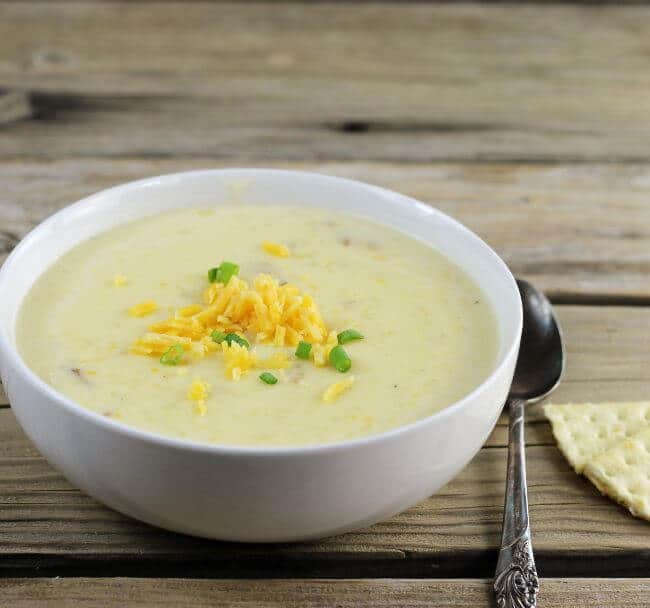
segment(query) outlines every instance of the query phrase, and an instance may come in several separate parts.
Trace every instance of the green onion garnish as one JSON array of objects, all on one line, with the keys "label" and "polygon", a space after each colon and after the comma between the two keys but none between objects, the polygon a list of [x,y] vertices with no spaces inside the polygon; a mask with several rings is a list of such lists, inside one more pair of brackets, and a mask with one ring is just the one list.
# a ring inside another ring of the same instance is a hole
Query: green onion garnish
[{"label": "green onion garnish", "polygon": [[160,363],[166,365],[176,365],[181,362],[184,352],[183,346],[179,344],[176,344],[169,347],[162,355],[160,359]]},{"label": "green onion garnish", "polygon": [[228,343],[229,347],[233,341],[248,349],[250,349],[250,343],[245,339],[235,333],[229,333],[225,335],[224,340]]},{"label": "green onion garnish", "polygon": [[218,330],[214,330],[211,334],[211,336],[212,340],[218,344],[222,342],[226,339],[226,335],[225,333]]},{"label": "green onion garnish", "polygon": [[338,334],[337,339],[338,337],[338,344],[342,345],[352,341],[363,339],[364,337],[360,332],[354,329],[346,329]]},{"label": "green onion garnish", "polygon": [[312,348],[312,346],[309,342],[300,341],[295,352],[295,357],[302,359],[308,359]]},{"label": "green onion garnish", "polygon": [[351,368],[352,362],[349,356],[345,350],[341,345],[337,345],[330,351],[329,358],[330,362],[338,371],[343,373],[348,371]]},{"label": "green onion garnish", "polygon": [[269,385],[273,385],[277,383],[278,382],[278,378],[271,373],[267,372],[263,372],[265,373],[260,374],[259,378],[265,383]]},{"label": "green onion garnish", "polygon": [[224,284],[227,284],[231,277],[237,275],[239,272],[239,266],[235,263],[224,261],[219,267],[211,268],[208,272],[208,280],[212,283],[216,282]]},{"label": "green onion garnish", "polygon": [[214,330],[211,334],[211,337],[213,341],[219,344],[226,341],[229,346],[234,342],[235,342],[249,349],[251,344],[245,339],[235,333],[229,333],[227,334],[218,330]]},{"label": "green onion garnish", "polygon": [[217,282],[223,283],[224,285],[227,284],[231,277],[237,275],[239,272],[239,265],[231,262],[222,262],[217,273]]}]

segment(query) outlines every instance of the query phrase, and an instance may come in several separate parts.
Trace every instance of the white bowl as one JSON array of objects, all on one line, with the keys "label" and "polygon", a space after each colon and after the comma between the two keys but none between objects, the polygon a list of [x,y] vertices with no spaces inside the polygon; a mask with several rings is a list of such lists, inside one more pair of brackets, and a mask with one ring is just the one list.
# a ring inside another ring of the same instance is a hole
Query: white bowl
[{"label": "white bowl", "polygon": [[[100,192],[60,211],[34,229],[15,249],[0,271],[0,375],[14,412],[25,432],[49,462],[77,486],[106,505],[133,517],[171,530],[218,539],[244,541],[294,541],[318,538],[366,526],[395,514],[434,493],[456,475],[480,449],[496,423],[510,385],[517,356],[522,323],[520,299],[514,279],[502,260],[472,232],[433,208],[396,193],[354,181],[303,172],[250,169],[230,169],[180,173],[133,182]],[[435,247],[464,270],[482,287],[496,313],[500,338],[498,359],[492,372],[477,389],[444,410],[409,425],[362,439],[321,446],[277,448],[223,447],[164,437],[127,426],[84,409],[46,384],[27,367],[15,348],[15,324],[21,302],[35,279],[61,254],[93,235],[139,217],[174,208],[218,205],[242,191],[245,203],[302,205],[354,213],[389,225]]]}]

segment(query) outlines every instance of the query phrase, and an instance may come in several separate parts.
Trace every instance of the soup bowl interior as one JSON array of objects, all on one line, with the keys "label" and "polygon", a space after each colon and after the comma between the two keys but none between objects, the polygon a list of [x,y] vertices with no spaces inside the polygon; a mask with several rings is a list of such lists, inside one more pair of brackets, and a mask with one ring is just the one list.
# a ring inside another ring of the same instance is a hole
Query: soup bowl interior
[{"label": "soup bowl interior", "polygon": [[[402,195],[362,183],[310,173],[256,169],[204,170],[158,177],[127,184],[98,193],[62,210],[38,226],[19,244],[0,271],[0,374],[14,412],[26,433],[51,464],[62,472],[71,482],[110,507],[147,522],[176,531],[218,539],[248,541],[294,541],[321,537],[368,525],[404,509],[435,492],[461,470],[478,451],[496,423],[512,379],[521,331],[521,307],[515,280],[499,257],[473,233],[433,208]],[[214,207],[225,203],[252,205],[298,205],[348,213],[392,227],[437,249],[476,281],[492,305],[499,334],[498,354],[491,373],[472,392],[445,409],[419,421],[378,435],[334,444],[283,448],[215,446],[165,437],[123,425],[82,408],[54,390],[29,370],[16,350],[16,321],[21,302],[38,276],[61,255],[84,240],[120,224],[162,211],[188,207]]]}]

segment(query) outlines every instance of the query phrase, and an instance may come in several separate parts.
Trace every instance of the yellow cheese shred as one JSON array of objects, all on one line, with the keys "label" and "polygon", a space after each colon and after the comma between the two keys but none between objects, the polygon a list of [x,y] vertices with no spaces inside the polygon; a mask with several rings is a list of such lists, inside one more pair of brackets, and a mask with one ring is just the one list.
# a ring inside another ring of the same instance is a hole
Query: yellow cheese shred
[{"label": "yellow cheese shred", "polygon": [[188,390],[187,397],[196,404],[195,409],[196,413],[202,416],[207,412],[207,408],[205,405],[205,401],[209,393],[210,388],[208,384],[199,380],[193,381]]},{"label": "yellow cheese shred", "polygon": [[255,351],[247,348],[233,341],[229,346],[226,342],[222,342],[222,350],[226,367],[226,376],[236,381],[240,380],[240,377],[255,367],[257,363],[257,355]]},{"label": "yellow cheese shred", "polygon": [[202,311],[202,305],[195,304],[180,308],[176,313],[177,318],[183,318],[190,317],[195,314]]},{"label": "yellow cheese shred", "polygon": [[334,331],[330,331],[324,344],[313,344],[310,354],[316,366],[326,366],[329,361],[329,356],[330,352],[338,343],[337,333]]},{"label": "yellow cheese shred", "polygon": [[158,309],[157,305],[154,301],[148,300],[135,305],[128,309],[129,314],[134,317],[143,317],[148,315],[152,313]]},{"label": "yellow cheese shred", "polygon": [[114,275],[113,280],[113,285],[117,287],[121,287],[127,285],[128,281],[127,277],[122,274],[119,274],[119,273]]},{"label": "yellow cheese shred", "polygon": [[181,344],[186,351],[191,348],[192,342],[189,338],[153,332],[148,332],[142,337],[135,341],[131,348],[131,352],[135,354],[154,356],[159,357],[164,353],[172,346],[176,344]]},{"label": "yellow cheese shred", "polygon": [[262,242],[262,247],[265,252],[276,257],[280,257],[285,258],[290,256],[290,252],[289,248],[284,245],[277,243],[266,241]]},{"label": "yellow cheese shred", "polygon": [[331,403],[335,400],[342,394],[351,388],[355,381],[355,376],[351,376],[344,380],[332,384],[323,392],[322,399],[324,403]]}]

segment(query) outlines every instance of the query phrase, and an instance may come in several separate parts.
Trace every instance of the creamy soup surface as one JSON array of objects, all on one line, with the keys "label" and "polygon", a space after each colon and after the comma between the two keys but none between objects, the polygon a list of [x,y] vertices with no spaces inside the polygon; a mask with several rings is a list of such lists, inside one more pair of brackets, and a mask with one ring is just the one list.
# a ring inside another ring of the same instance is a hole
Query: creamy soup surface
[{"label": "creamy soup surface", "polygon": [[[495,318],[484,294],[460,269],[429,247],[394,230],[351,216],[307,208],[232,205],[209,209],[191,209],[163,213],[120,226],[75,247],[44,272],[25,299],[18,319],[18,348],[28,365],[45,381],[86,408],[133,426],[169,436],[218,444],[266,446],[321,444],[374,434],[415,421],[444,408],[472,390],[491,372],[496,356],[498,339]],[[342,345],[353,364],[344,374],[328,363],[319,366],[295,357],[296,345],[259,344],[255,335],[241,331],[259,365],[236,373],[226,371],[223,340],[203,356],[176,348],[163,364],[160,353],[136,354],[132,346],[156,323],[178,316],[183,306],[204,305],[203,292],[211,286],[206,271],[230,260],[239,266],[238,278],[251,285],[261,272],[312,297],[329,331],[358,330],[364,337]],[[288,368],[266,368],[263,363],[279,351]],[[259,376],[266,371],[278,380],[268,385]],[[144,302],[157,308],[146,315],[147,308],[132,308]],[[265,241],[281,245],[280,251],[261,246]],[[291,252],[287,257],[278,257],[285,247]]]}]

